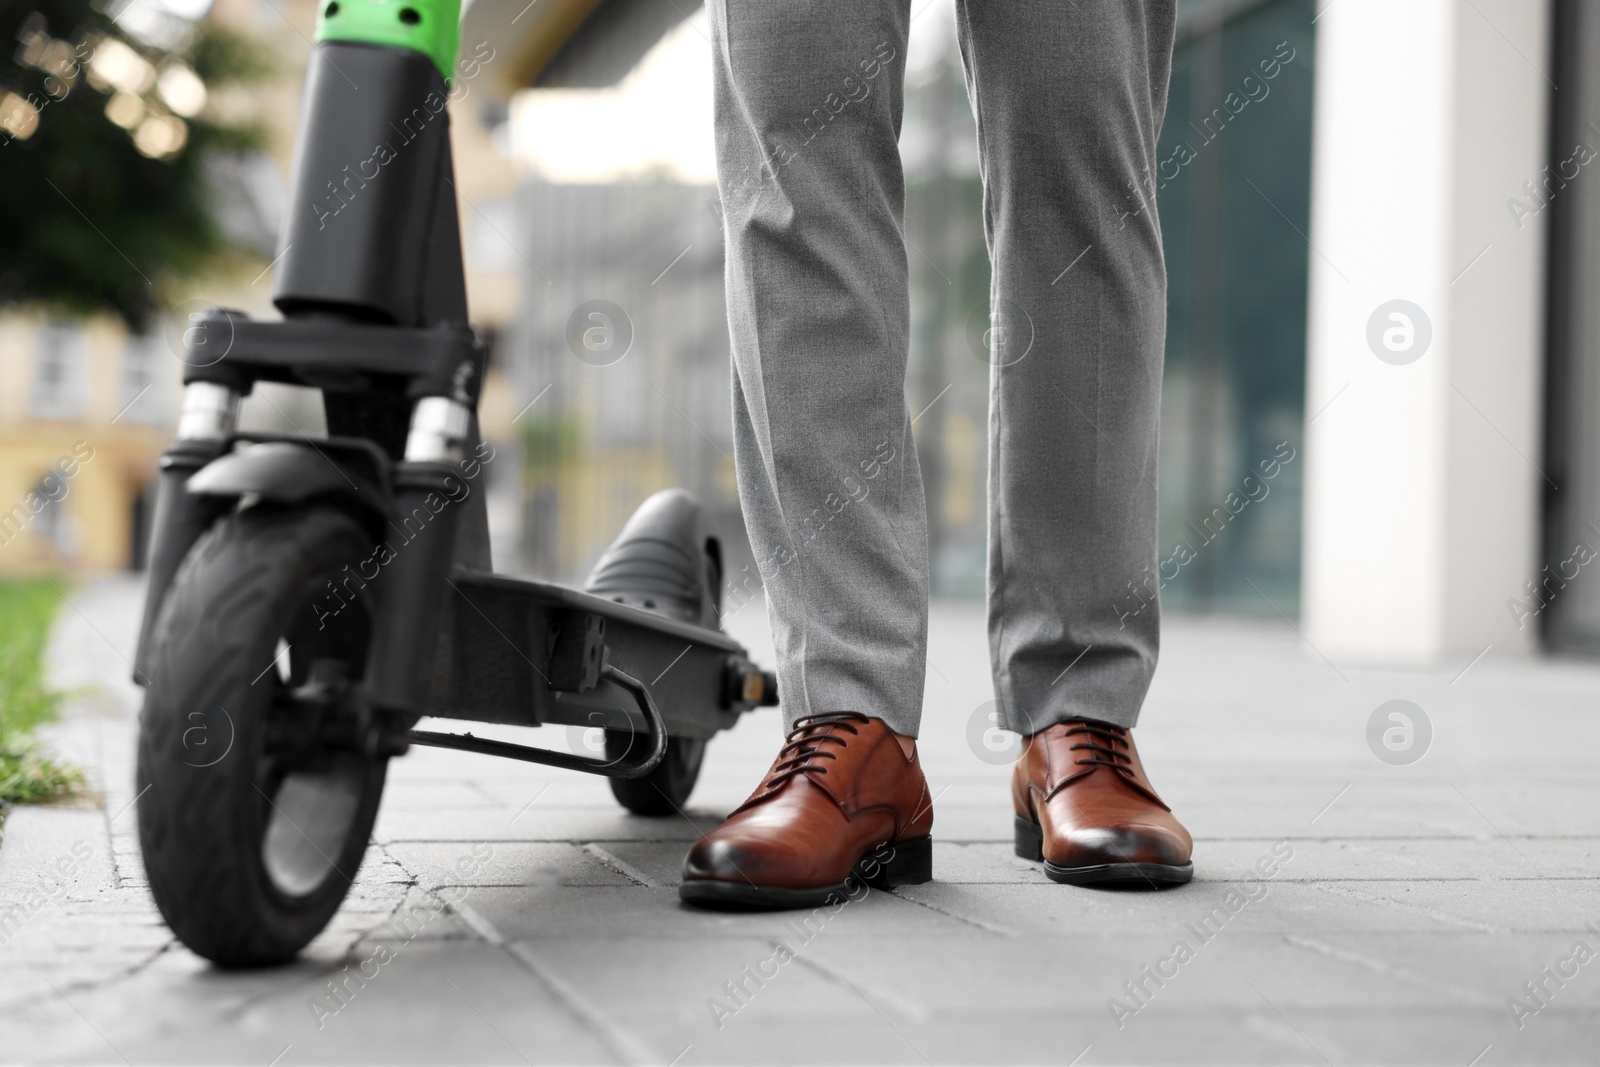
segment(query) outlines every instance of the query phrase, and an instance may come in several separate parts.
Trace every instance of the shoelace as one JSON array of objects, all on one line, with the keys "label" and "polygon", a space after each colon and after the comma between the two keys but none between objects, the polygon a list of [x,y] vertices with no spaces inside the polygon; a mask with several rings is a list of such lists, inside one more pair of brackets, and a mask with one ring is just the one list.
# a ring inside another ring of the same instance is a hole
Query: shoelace
[{"label": "shoelace", "polygon": [[1126,751],[1131,747],[1126,729],[1112,724],[1085,720],[1074,720],[1066,723],[1065,737],[1086,736],[1089,740],[1071,745],[1068,751],[1085,753],[1074,760],[1075,765],[1084,769],[1066,777],[1052,793],[1092,773],[1095,767],[1102,766],[1110,767],[1120,778],[1139,793],[1165,809],[1170,810],[1153,791],[1139,781],[1132,768],[1132,758]]},{"label": "shoelace", "polygon": [[824,732],[825,728],[836,726],[854,736],[860,732],[854,722],[869,722],[868,716],[852,712],[830,713],[824,717],[812,716],[798,720],[788,735],[764,788],[769,791],[794,777],[807,773],[826,774],[828,768],[821,761],[839,759],[836,752],[824,750],[824,742],[833,742],[842,747],[848,744],[849,738],[836,733]]}]

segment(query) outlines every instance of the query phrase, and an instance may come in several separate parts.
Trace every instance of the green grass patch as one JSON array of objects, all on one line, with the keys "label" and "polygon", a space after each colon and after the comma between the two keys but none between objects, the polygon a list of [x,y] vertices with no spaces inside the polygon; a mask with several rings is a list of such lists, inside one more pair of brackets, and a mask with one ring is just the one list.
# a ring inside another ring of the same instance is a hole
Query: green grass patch
[{"label": "green grass patch", "polygon": [[56,717],[62,697],[48,687],[45,670],[45,651],[55,617],[61,605],[61,596],[48,581],[0,581],[0,804],[35,803],[72,798],[84,785],[82,771],[49,758],[33,736],[37,726]]}]

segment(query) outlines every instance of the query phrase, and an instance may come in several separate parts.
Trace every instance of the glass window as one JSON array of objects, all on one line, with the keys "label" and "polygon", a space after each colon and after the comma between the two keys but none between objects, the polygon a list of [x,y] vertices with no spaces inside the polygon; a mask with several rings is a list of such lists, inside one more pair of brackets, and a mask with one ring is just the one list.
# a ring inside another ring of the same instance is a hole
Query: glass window
[{"label": "glass window", "polygon": [[174,382],[173,358],[159,334],[143,335],[129,335],[122,356],[116,421],[142,423],[159,426],[167,424],[172,418],[171,401]]},{"label": "glass window", "polygon": [[34,370],[30,396],[30,414],[42,418],[76,418],[82,415],[87,404],[88,390],[87,347],[81,332],[74,324],[51,322],[42,327],[36,337],[34,353]]},{"label": "glass window", "polygon": [[[1169,310],[1161,448],[1161,549],[1164,602],[1175,609],[1294,615],[1299,599],[1306,325],[1315,6],[1310,0],[1234,4],[1237,13],[1218,24],[1189,23],[1175,52],[1171,96],[1158,152],[1157,184],[1169,275]],[[1204,15],[1216,5],[1181,4],[1183,17]]]}]

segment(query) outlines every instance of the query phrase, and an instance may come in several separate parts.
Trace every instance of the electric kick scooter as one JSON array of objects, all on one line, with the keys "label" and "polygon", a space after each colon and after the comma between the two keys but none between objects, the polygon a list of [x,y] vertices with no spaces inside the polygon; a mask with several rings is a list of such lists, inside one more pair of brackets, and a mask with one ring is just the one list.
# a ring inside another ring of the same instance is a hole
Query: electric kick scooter
[{"label": "electric kick scooter", "polygon": [[[265,965],[292,959],[334,916],[365,854],[390,760],[414,745],[441,746],[608,776],[621,805],[640,814],[670,814],[687,800],[709,739],[752,707],[777,703],[776,682],[719,628],[722,553],[695,500],[676,489],[646,500],[601,559],[583,591],[491,573],[482,481],[493,451],[480,440],[475,414],[487,353],[469,325],[446,106],[458,39],[459,0],[326,0],[319,14],[273,297],[283,321],[255,321],[221,308],[191,318],[185,341],[184,398],[177,438],[163,457],[135,679],[146,691],[138,742],[138,834],[153,897],[172,931],[195,952],[223,966]],[[238,431],[239,400],[262,380],[320,388],[330,433],[324,440]],[[555,723],[604,728],[605,754],[594,758],[456,733],[416,730],[423,716],[526,726]]]}]

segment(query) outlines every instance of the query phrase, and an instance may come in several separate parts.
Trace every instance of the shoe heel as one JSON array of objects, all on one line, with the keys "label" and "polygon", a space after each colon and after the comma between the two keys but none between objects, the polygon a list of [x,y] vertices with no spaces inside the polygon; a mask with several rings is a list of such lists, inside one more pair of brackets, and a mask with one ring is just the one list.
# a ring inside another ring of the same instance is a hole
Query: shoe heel
[{"label": "shoe heel", "polygon": [[1044,858],[1042,850],[1042,830],[1039,825],[1022,816],[1016,816],[1014,826],[1014,846],[1016,855],[1023,859],[1035,862],[1042,862]]},{"label": "shoe heel", "polygon": [[858,864],[855,872],[867,886],[886,891],[897,886],[921,884],[932,880],[932,841],[931,836],[906,842],[886,844],[863,858]]}]

